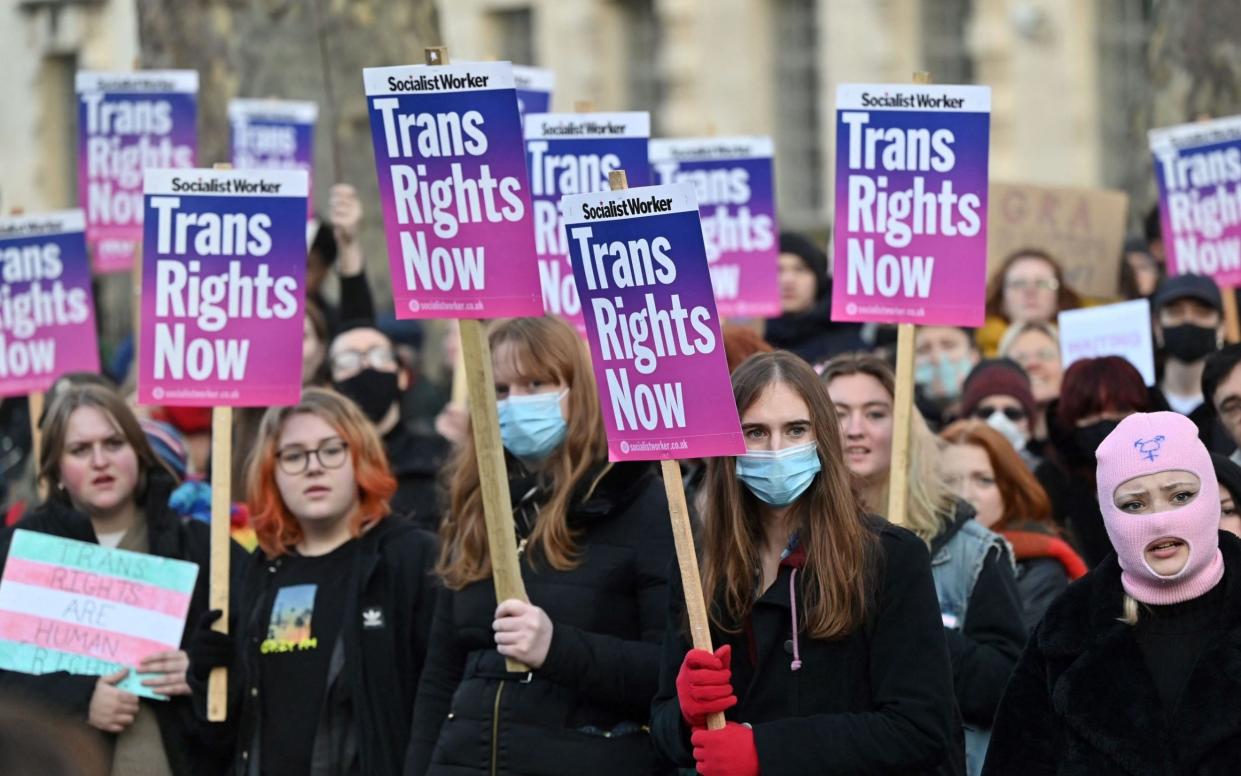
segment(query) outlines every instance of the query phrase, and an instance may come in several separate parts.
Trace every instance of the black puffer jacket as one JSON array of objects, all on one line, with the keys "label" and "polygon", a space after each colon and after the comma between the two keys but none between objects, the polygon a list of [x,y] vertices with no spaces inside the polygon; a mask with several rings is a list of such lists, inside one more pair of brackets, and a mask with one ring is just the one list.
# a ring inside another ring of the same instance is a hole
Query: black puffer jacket
[{"label": "black puffer jacket", "polygon": [[[153,470],[149,475],[148,491],[142,504],[147,524],[150,554],[199,564],[199,570],[182,639],[182,648],[186,649],[195,625],[207,608],[210,558],[210,537],[208,524],[177,516],[167,505],[175,484],[171,476],[161,470]],[[164,702],[147,701],[155,711],[169,764],[176,776],[223,773],[227,769],[228,753],[219,749],[216,726],[198,720],[190,696],[180,696]],[[36,676],[0,671],[0,692],[27,697],[79,720],[86,720],[97,677],[58,673]],[[7,556],[13,530],[23,529],[90,543],[98,542],[88,517],[72,508],[63,498],[54,496],[4,534],[0,551],[0,571]],[[246,560],[245,551],[234,543],[230,570],[234,579]],[[116,737],[100,732],[110,744]]]},{"label": "black puffer jacket", "polygon": [[[432,649],[419,687],[407,775],[472,776],[479,774],[622,776],[659,773],[646,725],[659,674],[659,644],[664,631],[668,595],[667,572],[674,554],[664,487],[649,464],[606,464],[582,477],[567,516],[579,549],[578,565],[569,571],[556,571],[522,553],[522,574],[530,601],[545,611],[555,627],[545,664],[530,674],[509,674],[494,644],[492,624],[497,603],[491,578],[441,594],[432,633]],[[524,513],[542,497],[527,488],[518,470],[510,469],[519,536],[525,533]]]}]

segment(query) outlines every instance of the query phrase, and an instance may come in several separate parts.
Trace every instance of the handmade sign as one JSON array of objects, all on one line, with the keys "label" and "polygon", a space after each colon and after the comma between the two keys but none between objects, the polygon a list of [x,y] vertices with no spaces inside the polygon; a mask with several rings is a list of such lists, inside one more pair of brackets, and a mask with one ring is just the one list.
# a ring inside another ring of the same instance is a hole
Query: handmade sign
[{"label": "handmade sign", "polygon": [[511,66],[507,61],[429,66],[411,66],[364,69],[364,73],[391,267],[395,312],[398,318],[489,318],[543,314],[522,135]]},{"label": "handmade sign", "polygon": [[649,129],[649,114],[644,112],[606,113],[527,114],[525,122],[526,151],[535,227],[535,240],[544,305],[546,312],[561,316],[585,332],[580,300],[569,263],[565,232],[560,209],[561,196],[608,190],[608,174],[616,170],[634,170],[636,185],[646,185]]},{"label": "handmade sign", "polygon": [[612,461],[675,459],[739,454],[745,451],[725,357],[693,186],[689,182],[616,191],[565,196],[562,204],[573,271],[582,303]]},{"label": "handmade sign", "polygon": [[99,372],[99,360],[92,295],[90,265],[85,243],[83,211],[72,210],[0,219],[0,375],[0,396],[17,396],[46,391],[59,376],[68,372]]},{"label": "handmade sign", "polygon": [[1076,291],[1089,297],[1109,299],[1117,296],[1128,207],[1128,194],[1116,190],[1019,184],[991,183],[987,232],[989,278],[994,276],[1003,261],[1014,252],[1025,249],[1045,250],[1060,264],[1066,283]]},{"label": "handmade sign", "polygon": [[524,118],[528,114],[549,112],[555,81],[554,71],[547,69],[518,65],[513,65],[513,75],[520,114]]},{"label": "handmade sign", "polygon": [[177,70],[128,73],[78,72],[75,79],[79,105],[78,184],[80,201],[86,216],[86,234],[97,272],[125,271],[132,267],[142,235],[143,202],[142,197],[143,171],[148,168],[192,168],[196,165],[198,72]]},{"label": "handmade sign", "polygon": [[189,406],[269,406],[294,404],[300,399],[304,299],[307,175],[304,171],[152,170],[145,175],[146,212],[138,383],[138,403]]},{"label": "handmade sign", "polygon": [[1241,287],[1241,115],[1214,120],[1151,130],[1148,138],[1154,157],[1155,174],[1160,203],[1162,235],[1169,275],[1188,274],[1208,275],[1223,288]]},{"label": "handmade sign", "polygon": [[718,310],[722,318],[777,317],[782,313],[778,277],[779,231],[776,223],[773,172],[773,143],[769,137],[705,138],[651,141],[650,161],[657,185],[685,181],[693,184],[700,210],[707,256]]},{"label": "handmade sign", "polygon": [[1147,386],[1154,385],[1156,379],[1151,326],[1150,302],[1144,299],[1059,312],[1058,323],[1063,368],[1067,369],[1072,363],[1081,359],[1115,355],[1126,358],[1141,374]]},{"label": "handmade sign", "polygon": [[232,164],[235,168],[268,170],[281,169],[303,170],[308,174],[307,218],[314,217],[313,196],[314,130],[319,108],[315,102],[303,101],[235,99],[230,101],[228,111],[231,129]]},{"label": "handmade sign", "polygon": [[[155,653],[179,649],[192,595],[199,570],[197,564],[148,554],[125,551],[21,529],[14,531],[0,586],[0,669],[36,675],[58,672],[96,676],[108,675],[127,667],[135,670],[142,660]],[[133,670],[117,687],[148,698],[166,699],[141,685],[142,680],[151,677]]]},{"label": "handmade sign", "polygon": [[986,242],[990,90],[982,86],[894,85],[841,84],[837,92],[836,211],[834,245],[835,273],[832,320],[931,325],[979,326],[983,321],[987,246]]}]

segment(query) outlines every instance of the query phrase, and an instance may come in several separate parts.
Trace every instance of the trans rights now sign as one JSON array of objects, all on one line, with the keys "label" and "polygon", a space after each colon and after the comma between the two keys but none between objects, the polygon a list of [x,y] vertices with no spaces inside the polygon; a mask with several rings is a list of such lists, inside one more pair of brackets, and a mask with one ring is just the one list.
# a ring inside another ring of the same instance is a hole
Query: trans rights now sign
[{"label": "trans rights now sign", "polygon": [[314,131],[319,107],[314,102],[265,99],[235,99],[230,101],[228,111],[230,124],[231,156],[234,168],[267,170],[282,169],[304,170],[310,180],[307,199],[307,218],[313,217],[313,191]]},{"label": "trans rights now sign", "polygon": [[725,356],[693,185],[682,183],[564,197],[563,208],[571,261],[582,303],[612,461],[672,459],[742,454],[745,450]]},{"label": "trans rights now sign", "polygon": [[933,325],[978,326],[982,323],[986,280],[988,168],[990,92],[988,87],[968,86],[841,84],[838,88],[832,320]]}]

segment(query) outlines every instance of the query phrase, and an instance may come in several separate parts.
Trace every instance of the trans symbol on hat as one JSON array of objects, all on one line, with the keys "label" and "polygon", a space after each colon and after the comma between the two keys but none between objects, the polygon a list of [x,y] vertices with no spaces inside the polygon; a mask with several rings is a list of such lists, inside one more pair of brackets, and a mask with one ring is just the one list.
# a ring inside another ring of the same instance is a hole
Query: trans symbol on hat
[{"label": "trans symbol on hat", "polygon": [[1157,457],[1166,438],[1164,435],[1158,435],[1150,439],[1142,439],[1140,438],[1135,441],[1134,446],[1139,452],[1144,460],[1150,461],[1154,461]]}]

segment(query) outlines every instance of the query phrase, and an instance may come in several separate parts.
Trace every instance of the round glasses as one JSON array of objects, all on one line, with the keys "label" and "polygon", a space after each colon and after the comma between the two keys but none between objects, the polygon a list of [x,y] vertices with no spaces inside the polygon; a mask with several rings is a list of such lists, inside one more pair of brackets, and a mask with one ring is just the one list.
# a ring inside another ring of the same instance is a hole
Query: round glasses
[{"label": "round glasses", "polygon": [[324,443],[318,448],[309,450],[298,447],[291,447],[280,450],[277,454],[277,461],[280,468],[284,473],[291,475],[299,475],[308,469],[311,456],[315,457],[322,468],[327,469],[338,469],[345,463],[349,446],[343,441],[337,440]]}]

